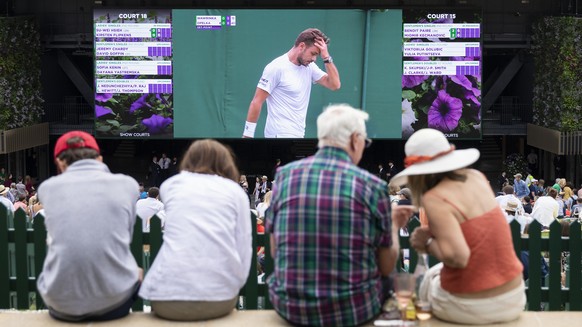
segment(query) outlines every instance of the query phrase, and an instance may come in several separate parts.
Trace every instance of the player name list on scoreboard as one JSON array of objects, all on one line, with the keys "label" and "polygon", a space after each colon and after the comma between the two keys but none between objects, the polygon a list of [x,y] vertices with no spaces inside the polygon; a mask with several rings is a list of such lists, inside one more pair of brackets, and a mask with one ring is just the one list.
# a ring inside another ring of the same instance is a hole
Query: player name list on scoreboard
[{"label": "player name list on scoreboard", "polygon": [[[125,23],[95,23],[95,53],[96,59],[95,71],[97,75],[101,75],[96,81],[97,93],[172,93],[172,29],[170,23],[144,23],[129,22]],[[150,76],[158,79],[150,79],[136,78],[140,76]]]},{"label": "player name list on scoreboard", "polygon": [[[403,75],[477,75],[480,71],[481,46],[479,41],[481,32],[479,23],[441,24],[412,23],[403,25],[403,37],[408,40],[403,44]],[[459,57],[465,59],[446,61],[453,57]],[[434,42],[422,42],[427,39]],[[470,57],[477,57],[473,62]],[[411,57],[416,60],[405,59]],[[439,58],[434,61],[430,58]]]}]

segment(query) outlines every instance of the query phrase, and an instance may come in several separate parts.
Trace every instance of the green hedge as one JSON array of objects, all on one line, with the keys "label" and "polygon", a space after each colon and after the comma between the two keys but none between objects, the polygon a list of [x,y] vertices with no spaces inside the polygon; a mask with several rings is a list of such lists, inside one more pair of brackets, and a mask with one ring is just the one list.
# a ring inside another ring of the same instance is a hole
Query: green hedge
[{"label": "green hedge", "polygon": [[0,129],[9,129],[32,125],[39,122],[43,112],[41,92],[40,70],[41,50],[40,37],[37,23],[33,17],[0,17]]},{"label": "green hedge", "polygon": [[533,51],[535,63],[535,80],[533,106],[534,110],[533,122],[537,125],[558,130],[563,132],[582,131],[582,78],[582,20],[572,17],[545,17],[535,24],[533,30]]}]

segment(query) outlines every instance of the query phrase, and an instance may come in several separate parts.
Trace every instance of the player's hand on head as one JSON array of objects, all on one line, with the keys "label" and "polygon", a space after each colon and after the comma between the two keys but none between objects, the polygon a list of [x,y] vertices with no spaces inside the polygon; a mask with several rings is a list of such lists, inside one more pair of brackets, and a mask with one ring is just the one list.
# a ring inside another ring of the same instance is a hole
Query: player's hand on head
[{"label": "player's hand on head", "polygon": [[316,37],[314,44],[320,51],[320,55],[322,59],[329,57],[329,54],[327,46],[324,39],[320,37],[318,37],[317,39]]}]

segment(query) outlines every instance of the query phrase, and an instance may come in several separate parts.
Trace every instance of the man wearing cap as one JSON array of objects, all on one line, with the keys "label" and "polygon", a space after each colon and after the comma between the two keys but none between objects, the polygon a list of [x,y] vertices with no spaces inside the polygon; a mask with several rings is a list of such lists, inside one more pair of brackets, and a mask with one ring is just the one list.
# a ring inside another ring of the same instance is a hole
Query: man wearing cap
[{"label": "man wearing cap", "polygon": [[539,191],[538,180],[534,178],[531,180],[531,184],[529,186],[529,191],[530,191],[529,195],[533,200],[540,190]]},{"label": "man wearing cap", "polygon": [[379,314],[386,295],[381,276],[387,276],[393,271],[399,252],[398,230],[405,225],[412,213],[412,206],[395,206],[392,210],[386,182],[357,166],[368,143],[365,124],[369,114],[346,105],[331,105],[317,119],[319,149],[315,155],[283,166],[277,171],[277,182],[273,187],[271,205],[266,214],[266,228],[271,235],[272,255],[274,259],[274,271],[268,279],[270,299],[277,313],[294,325],[311,326],[355,326],[370,320]]},{"label": "man wearing cap", "polygon": [[527,186],[526,182],[522,180],[522,174],[518,173],[514,175],[514,189],[516,196],[520,199],[529,194],[529,189]]},{"label": "man wearing cap", "polygon": [[37,280],[37,287],[53,318],[66,321],[94,321],[115,319],[127,315],[132,304],[136,299],[140,278],[140,272],[129,248],[136,216],[135,202],[139,195],[137,182],[129,176],[111,173],[102,160],[99,147],[91,135],[81,131],[72,131],[61,136],[55,144],[54,159],[60,175],[52,177],[41,184],[38,191],[38,196],[44,207],[48,249],[42,272]]}]

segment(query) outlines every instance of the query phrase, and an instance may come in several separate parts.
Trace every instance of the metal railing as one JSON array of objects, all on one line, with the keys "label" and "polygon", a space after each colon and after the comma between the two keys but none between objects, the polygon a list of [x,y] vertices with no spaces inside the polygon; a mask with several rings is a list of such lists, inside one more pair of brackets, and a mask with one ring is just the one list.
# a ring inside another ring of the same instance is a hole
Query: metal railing
[{"label": "metal railing", "polygon": [[533,108],[531,104],[513,104],[509,105],[499,104],[495,104],[487,111],[482,113],[482,120],[487,121],[491,123],[497,123],[501,125],[523,124],[527,123],[531,123],[533,119]]},{"label": "metal railing", "polygon": [[84,103],[44,103],[44,111],[43,122],[68,124],[72,125],[87,124],[94,124],[94,111],[91,105]]}]

